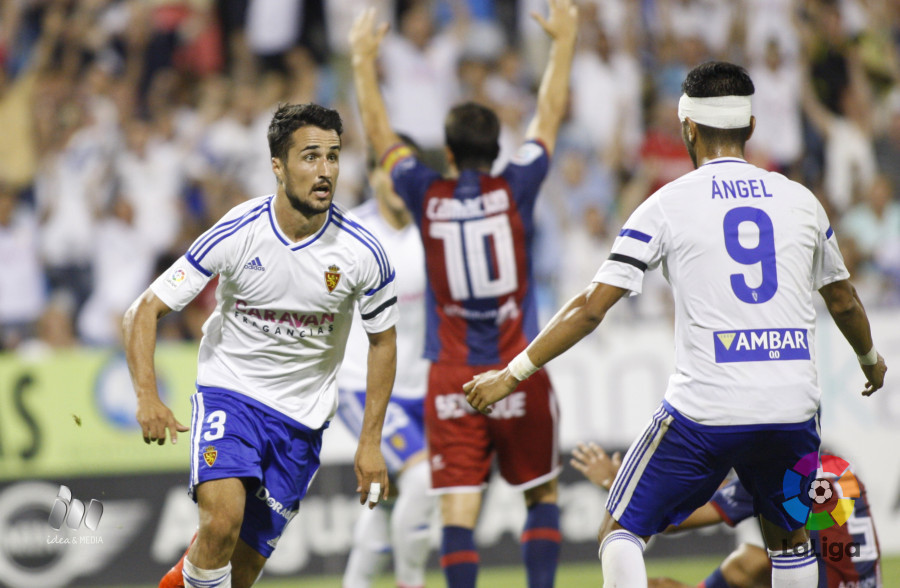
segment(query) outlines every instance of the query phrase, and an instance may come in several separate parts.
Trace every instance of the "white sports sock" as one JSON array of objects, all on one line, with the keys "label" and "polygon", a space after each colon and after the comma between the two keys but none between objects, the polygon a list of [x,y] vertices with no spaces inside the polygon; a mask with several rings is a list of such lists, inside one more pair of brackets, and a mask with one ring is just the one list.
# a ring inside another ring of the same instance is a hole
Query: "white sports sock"
[{"label": "white sports sock", "polygon": [[789,550],[768,550],[769,556],[772,562],[772,588],[814,588],[818,586],[818,563],[810,541]]},{"label": "white sports sock", "polygon": [[391,550],[388,527],[388,518],[391,510],[384,504],[379,504],[374,510],[364,509],[355,525],[352,548],[342,581],[343,588],[369,588],[375,577],[384,571],[390,558]]},{"label": "white sports sock", "polygon": [[648,581],[643,558],[643,552],[646,546],[645,542],[638,536],[624,529],[620,529],[611,532],[603,540],[599,552],[604,580],[603,588],[647,588]]},{"label": "white sports sock", "polygon": [[231,588],[231,571],[232,567],[230,563],[223,567],[218,569],[212,570],[201,569],[192,564],[188,559],[185,559],[182,572],[185,585],[185,588]]},{"label": "white sports sock", "polygon": [[391,534],[394,551],[394,564],[397,585],[401,587],[424,587],[426,565],[430,547],[430,526],[437,503],[435,499],[427,495],[430,484],[430,471],[427,461],[422,461],[411,466],[400,475],[397,481],[399,493],[391,518]]}]

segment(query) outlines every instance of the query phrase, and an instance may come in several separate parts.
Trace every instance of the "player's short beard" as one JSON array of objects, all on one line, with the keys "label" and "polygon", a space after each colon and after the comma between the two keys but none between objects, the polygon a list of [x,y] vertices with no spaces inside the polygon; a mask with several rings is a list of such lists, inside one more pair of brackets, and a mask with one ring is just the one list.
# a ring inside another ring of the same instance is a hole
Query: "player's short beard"
[{"label": "player's short beard", "polygon": [[330,208],[333,197],[333,185],[331,191],[332,198],[323,204],[324,208],[320,209],[307,203],[302,201],[296,194],[288,182],[285,182],[285,194],[288,201],[292,208],[307,218],[326,212]]}]

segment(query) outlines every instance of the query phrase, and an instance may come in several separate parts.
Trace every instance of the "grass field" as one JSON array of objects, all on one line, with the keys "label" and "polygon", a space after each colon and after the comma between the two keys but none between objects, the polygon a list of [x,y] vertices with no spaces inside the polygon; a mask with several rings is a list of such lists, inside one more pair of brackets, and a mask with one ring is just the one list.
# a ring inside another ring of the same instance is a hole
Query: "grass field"
[{"label": "grass field", "polygon": [[[703,579],[721,562],[721,558],[693,558],[689,559],[661,560],[648,562],[648,573],[650,577],[661,576],[668,576],[683,582],[695,585]],[[561,588],[579,587],[590,587],[599,588],[602,584],[599,562],[594,563],[566,564],[559,568],[556,585]],[[479,574],[479,586],[483,588],[527,588],[522,567],[510,567],[508,568],[483,568]],[[298,579],[275,579],[263,580],[258,584],[259,588],[340,588],[340,578],[336,576],[322,576]],[[883,588],[900,588],[900,557],[895,557],[883,559]],[[438,569],[428,575],[426,585],[436,588],[445,586],[443,577]],[[375,583],[374,588],[395,588],[390,577],[385,577]],[[145,588],[157,588],[149,586]]]}]

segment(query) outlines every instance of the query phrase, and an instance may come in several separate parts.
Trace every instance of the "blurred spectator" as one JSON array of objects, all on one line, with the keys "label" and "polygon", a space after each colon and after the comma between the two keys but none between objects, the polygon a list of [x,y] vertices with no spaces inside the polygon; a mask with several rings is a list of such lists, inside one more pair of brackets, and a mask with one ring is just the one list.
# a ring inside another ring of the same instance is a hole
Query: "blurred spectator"
[{"label": "blurred spectator", "polygon": [[93,242],[94,247],[92,263],[93,271],[92,293],[77,317],[77,331],[84,342],[94,345],[114,345],[119,343],[122,316],[133,301],[146,287],[152,277],[156,248],[139,225],[132,199],[117,195],[108,206],[108,213],[97,222]]},{"label": "blurred spectator", "polygon": [[44,277],[38,253],[38,226],[34,213],[19,202],[18,193],[7,184],[0,183],[0,257],[3,261],[3,270],[0,274],[0,350],[12,348],[34,333],[35,322],[42,312],[45,301]]},{"label": "blurred spectator", "polygon": [[384,83],[384,94],[389,116],[396,130],[409,135],[427,151],[441,152],[444,141],[443,126],[444,115],[459,98],[460,92],[456,69],[467,24],[465,17],[460,18],[453,26],[436,32],[428,1],[422,0],[410,0],[399,16],[399,34],[389,33],[381,46],[380,69]]},{"label": "blurred spectator", "polygon": [[765,56],[748,69],[756,89],[752,99],[752,108],[756,115],[756,126],[746,148],[774,161],[777,171],[787,173],[800,158],[803,152],[803,134],[801,112],[801,86],[802,72],[796,60],[783,52],[776,38],[770,38],[766,44]]},{"label": "blurred spectator", "polygon": [[573,123],[587,130],[592,146],[604,161],[620,161],[620,152],[632,159],[641,141],[641,72],[639,63],[635,57],[613,46],[601,24],[594,21],[582,28],[581,44],[573,61],[571,81],[572,90],[571,101]]},{"label": "blurred spectator", "polygon": [[[117,153],[115,160],[115,168],[121,191],[128,199],[128,206],[133,208],[134,225],[141,237],[144,247],[155,253],[166,251],[173,245],[178,235],[183,214],[180,201],[184,186],[184,171],[182,158],[175,144],[156,130],[146,121],[134,119],[126,123],[124,148]],[[118,218],[122,219],[122,214],[114,214]]]}]

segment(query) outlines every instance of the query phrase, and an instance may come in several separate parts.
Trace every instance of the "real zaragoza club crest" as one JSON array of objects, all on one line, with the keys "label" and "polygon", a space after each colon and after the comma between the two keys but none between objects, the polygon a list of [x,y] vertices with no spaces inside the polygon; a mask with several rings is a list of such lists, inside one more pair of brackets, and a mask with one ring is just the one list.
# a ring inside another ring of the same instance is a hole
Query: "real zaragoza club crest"
[{"label": "real zaragoza club crest", "polygon": [[217,449],[213,446],[209,446],[205,448],[203,455],[204,460],[210,468],[213,466],[216,460],[217,456]]},{"label": "real zaragoza club crest", "polygon": [[335,265],[330,265],[324,275],[325,277],[325,283],[327,288],[330,293],[334,291],[338,284],[340,280],[341,276],[339,267]]}]

